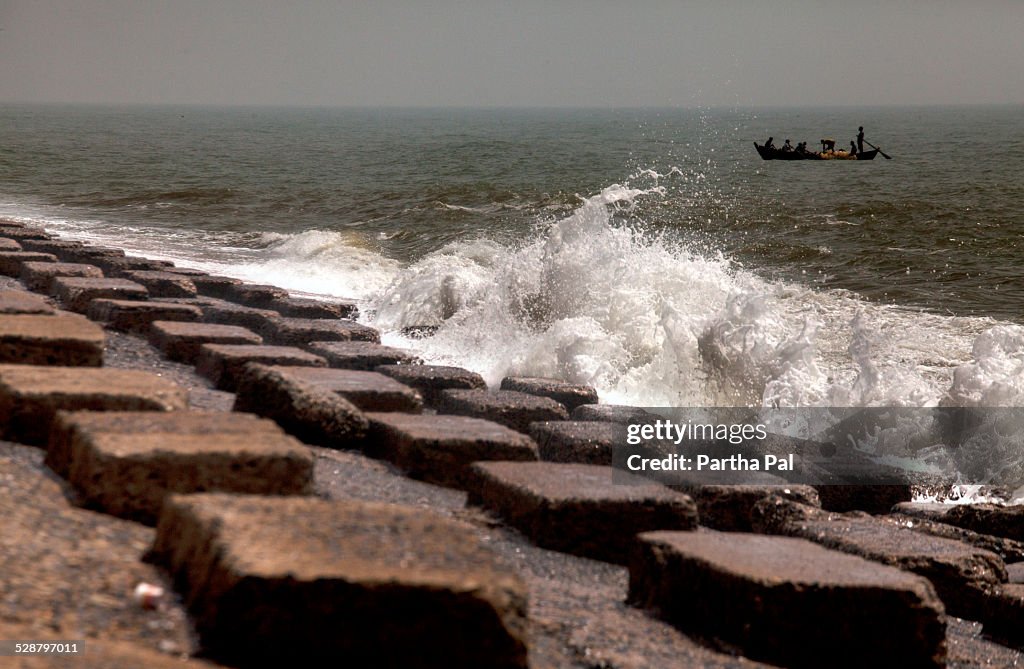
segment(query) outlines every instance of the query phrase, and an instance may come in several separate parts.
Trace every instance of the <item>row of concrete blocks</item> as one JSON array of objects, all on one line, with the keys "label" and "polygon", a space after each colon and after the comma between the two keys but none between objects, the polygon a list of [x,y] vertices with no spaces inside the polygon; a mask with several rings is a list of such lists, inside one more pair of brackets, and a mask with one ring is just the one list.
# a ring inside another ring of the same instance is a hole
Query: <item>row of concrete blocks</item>
[{"label": "row of concrete blocks", "polygon": [[[498,513],[540,544],[619,561],[631,561],[631,598],[637,603],[654,607],[685,628],[716,635],[739,645],[751,655],[798,664],[845,651],[851,662],[865,658],[858,639],[871,638],[877,642],[871,654],[883,649],[886,657],[918,664],[938,664],[944,651],[941,608],[926,582],[902,572],[884,572],[876,564],[850,560],[829,550],[817,554],[802,543],[783,539],[689,532],[697,522],[692,500],[678,493],[641,483],[624,498],[622,489],[610,485],[610,473],[602,467],[500,462],[469,466],[474,475],[465,477],[473,501]],[[230,565],[245,564],[249,542],[268,547],[253,537],[253,528],[270,528],[264,541],[298,540],[302,546],[318,535],[319,527],[295,530],[286,508],[300,500],[270,500],[263,498],[203,498],[188,496],[168,505],[163,515],[178,519],[166,521],[177,530],[159,531],[155,555],[186,555],[179,560],[165,558],[172,570],[200,583],[195,594],[210,606],[210,584],[228,583],[215,594],[250,605],[264,600],[266,582],[247,581],[252,589],[247,596],[235,589],[239,574],[211,571],[196,579],[196,565],[208,563],[193,559],[197,551],[204,556],[229,554]],[[890,532],[891,528],[863,522],[852,529],[851,520],[830,516],[820,520],[830,525],[812,530],[815,541],[829,535],[839,549],[925,573],[935,584],[942,583],[946,598],[966,613],[972,601],[959,601],[972,592],[987,604],[1000,602],[1012,612],[1015,599],[998,560],[959,542],[924,544]],[[766,518],[759,527],[785,534],[798,534],[816,510],[787,501],[761,500],[739,516]],[[499,634],[506,650],[499,656],[469,656],[468,663],[521,666],[526,641],[508,633],[524,623],[506,608],[499,612]],[[832,620],[846,632],[819,636],[820,645],[808,644],[804,634],[794,644],[764,611],[766,604],[773,614],[799,612],[792,628],[803,631]],[[72,457],[68,473],[75,469],[78,483],[107,479],[94,473],[106,462],[86,448],[79,460]],[[137,439],[117,438],[116,434],[99,440],[107,456],[117,457]],[[226,618],[209,627],[211,645],[230,627]],[[362,652],[380,653],[366,644],[343,648],[350,658]],[[198,547],[176,540],[181,535],[200,535],[208,534]],[[313,541],[309,553],[318,557],[317,546],[334,557],[338,548]],[[344,533],[355,537],[369,530],[367,525],[345,526]],[[220,542],[234,527],[242,538],[237,545]],[[780,578],[801,594],[779,593],[775,586]],[[510,597],[525,607],[525,592],[516,597],[507,589],[499,599],[507,603]],[[290,371],[249,368],[254,375],[266,377]],[[845,614],[841,619],[822,617],[838,603]],[[698,615],[689,607],[671,606],[698,597]],[[302,515],[323,522],[313,507],[301,507]],[[633,537],[645,529],[676,530],[643,535],[638,544]],[[737,497],[737,488],[726,488],[717,503],[721,507],[723,497]],[[313,560],[311,576],[322,582],[317,570],[325,561]],[[275,621],[279,629],[292,630],[293,619]],[[361,519],[374,514],[362,504],[356,512]],[[440,542],[448,556],[452,536],[445,535]],[[693,583],[709,583],[706,592],[694,592]],[[388,515],[385,525],[402,526],[400,519]],[[331,517],[345,514],[333,507],[323,510]],[[379,568],[381,555],[377,553],[367,564]],[[53,441],[60,430],[50,436],[53,454],[62,452]],[[909,549],[899,556],[887,542]],[[374,592],[370,606],[380,605],[380,592]],[[175,536],[170,545],[161,546],[160,537]],[[216,467],[202,466],[202,475],[209,477]],[[238,524],[225,529],[225,513]],[[727,601],[727,611],[715,609],[713,604]],[[333,623],[353,624],[351,618],[336,618]],[[307,392],[316,385],[304,380],[300,385]],[[762,499],[765,491],[739,498]],[[426,644],[428,659],[438,644]],[[797,491],[808,502],[813,491]],[[403,416],[405,422],[432,417]],[[152,447],[160,437],[142,439]],[[729,623],[742,612],[736,627]],[[203,603],[195,605],[202,619]],[[59,468],[59,458],[54,454],[53,466]],[[788,510],[779,521],[779,508]],[[364,639],[368,642],[375,638],[370,632]],[[831,535],[847,538],[845,544]],[[851,533],[862,540],[848,540]],[[916,615],[905,616],[907,607]],[[737,608],[735,592],[741,592]],[[497,610],[491,602],[485,609]],[[346,636],[345,644],[356,643]],[[441,432],[450,435],[450,426]]]},{"label": "row of concrete blocks", "polygon": [[[47,463],[70,480],[86,504],[149,522],[160,519],[154,553],[177,577],[194,613],[205,644],[216,657],[244,664],[245,647],[263,657],[300,642],[320,652],[343,652],[349,657],[370,657],[382,638],[357,625],[358,638],[338,634],[354,612],[337,610],[336,596],[383,615],[405,607],[427,580],[453,620],[488,649],[469,643],[456,657],[493,666],[523,666],[526,592],[513,574],[501,571],[471,529],[414,509],[302,499],[207,495],[161,498],[177,492],[217,490],[264,495],[299,495],[310,492],[312,456],[271,422],[250,415],[182,412],[184,393],[154,376],[137,372],[7,366],[0,368],[0,412],[36,425],[46,421],[32,406],[56,410],[81,407],[177,410],[173,413],[57,412],[48,439]],[[706,487],[691,497],[652,483],[614,484],[608,467],[531,462],[473,463],[462,482],[472,502],[493,512],[541,546],[629,565],[631,602],[653,609],[685,630],[717,636],[764,660],[807,665],[841,654],[856,663],[875,653],[910,663],[940,666],[945,650],[943,611],[983,621],[1010,634],[1019,620],[1023,587],[1009,584],[1002,557],[969,542],[985,541],[1011,558],[1024,556],[1016,542],[963,534],[952,540],[932,528],[926,534],[889,519],[827,513],[817,508],[814,490],[796,487],[783,496],[769,497],[779,489],[736,486]],[[459,435],[472,442],[474,419],[410,414],[370,414],[383,448],[433,454],[445,451],[429,445]],[[723,518],[742,517],[755,530],[790,538],[696,531],[699,507]],[[438,640],[451,638],[430,627],[427,640],[403,635],[432,663],[436,653],[453,653]],[[398,550],[417,559],[383,579],[400,592],[379,590],[382,565]],[[388,541],[363,546],[383,526],[394,529]],[[317,616],[295,613],[294,601],[306,601]],[[283,544],[294,550],[285,557],[272,548]],[[470,595],[463,593],[465,578],[476,584]],[[379,620],[381,633],[400,634]],[[814,549],[808,540],[833,550]]]}]

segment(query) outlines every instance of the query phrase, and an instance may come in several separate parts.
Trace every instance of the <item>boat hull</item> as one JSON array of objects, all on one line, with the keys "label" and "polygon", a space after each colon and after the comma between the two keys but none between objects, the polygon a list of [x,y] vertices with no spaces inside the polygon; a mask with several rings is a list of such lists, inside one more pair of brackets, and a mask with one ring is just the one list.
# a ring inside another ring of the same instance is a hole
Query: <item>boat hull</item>
[{"label": "boat hull", "polygon": [[755,147],[762,160],[873,160],[878,153],[877,149],[856,154],[850,154],[844,151],[831,151],[823,153],[811,152],[784,151],[775,147],[769,148],[754,142]]}]

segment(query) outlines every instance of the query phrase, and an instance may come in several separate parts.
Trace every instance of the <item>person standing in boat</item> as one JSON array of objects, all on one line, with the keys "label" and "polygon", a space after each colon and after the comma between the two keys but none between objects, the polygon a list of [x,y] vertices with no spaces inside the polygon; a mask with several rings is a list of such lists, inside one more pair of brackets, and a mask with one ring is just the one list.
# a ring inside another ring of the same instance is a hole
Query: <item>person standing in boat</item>
[{"label": "person standing in boat", "polygon": [[859,153],[864,151],[864,127],[860,125],[856,140],[857,142],[857,149]]}]

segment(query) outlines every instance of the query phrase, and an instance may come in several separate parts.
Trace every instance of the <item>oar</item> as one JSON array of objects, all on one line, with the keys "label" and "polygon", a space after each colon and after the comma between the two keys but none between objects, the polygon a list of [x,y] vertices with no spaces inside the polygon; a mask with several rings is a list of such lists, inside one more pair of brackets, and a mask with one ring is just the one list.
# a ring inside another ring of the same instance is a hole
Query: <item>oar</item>
[{"label": "oar", "polygon": [[891,156],[890,156],[883,151],[878,147],[866,141],[864,141],[864,143],[876,150],[886,159],[891,159]]}]

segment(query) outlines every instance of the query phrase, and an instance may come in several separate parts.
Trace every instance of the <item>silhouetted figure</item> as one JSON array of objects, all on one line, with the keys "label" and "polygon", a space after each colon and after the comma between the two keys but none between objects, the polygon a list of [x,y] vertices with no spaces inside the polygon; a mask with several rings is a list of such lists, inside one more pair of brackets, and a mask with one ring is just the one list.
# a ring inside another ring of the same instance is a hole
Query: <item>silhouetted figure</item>
[{"label": "silhouetted figure", "polygon": [[835,146],[835,140],[830,138],[821,138],[822,152],[833,151]]},{"label": "silhouetted figure", "polygon": [[860,125],[856,140],[857,142],[858,152],[864,152],[864,127]]},{"label": "silhouetted figure", "polygon": [[858,152],[857,147],[854,141],[850,141],[850,155],[856,155]]},{"label": "silhouetted figure", "polygon": [[774,145],[773,141],[773,137],[770,136],[765,143],[764,147],[767,149],[773,149],[777,148]]},{"label": "silhouetted figure", "polygon": [[790,139],[787,138],[784,143],[782,150],[788,152],[793,151],[793,147],[791,143]]}]

